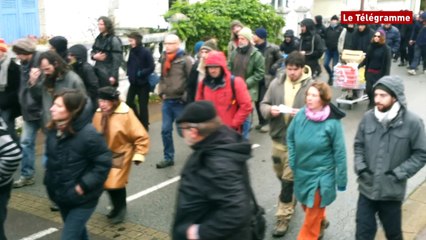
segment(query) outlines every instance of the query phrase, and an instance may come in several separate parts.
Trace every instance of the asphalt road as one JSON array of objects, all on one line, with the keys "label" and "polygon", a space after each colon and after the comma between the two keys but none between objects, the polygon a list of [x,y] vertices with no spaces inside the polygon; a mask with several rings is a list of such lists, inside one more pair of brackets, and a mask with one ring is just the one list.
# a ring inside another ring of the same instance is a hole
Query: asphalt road
[{"label": "asphalt road", "polygon": [[[141,195],[128,203],[128,213],[127,222],[138,224],[164,232],[169,232],[173,217],[179,174],[185,162],[190,150],[178,136],[174,134],[175,147],[176,151],[175,166],[160,170],[155,168],[155,164],[162,159],[161,121],[152,122],[150,129],[151,149],[145,163],[135,166],[132,170],[126,194],[131,197],[137,194]],[[353,106],[351,110],[344,108],[347,114],[343,121],[347,151],[348,171],[349,183],[346,192],[339,192],[336,201],[327,208],[327,217],[331,223],[330,227],[326,230],[324,239],[337,240],[354,239],[356,203],[358,196],[356,180],[353,171],[353,139],[359,122],[367,106],[365,101]],[[276,204],[280,185],[276,178],[272,169],[272,162],[270,157],[271,147],[271,141],[268,134],[259,133],[253,130],[250,138],[252,142],[261,145],[253,151],[253,158],[249,161],[252,185],[259,202],[266,209],[268,229],[266,239],[272,239],[271,234],[275,219]],[[55,228],[59,230],[40,239],[58,239],[60,232],[61,224],[34,216],[29,212],[22,212],[11,209],[9,215],[6,226],[6,230],[10,239],[19,239],[50,228]],[[391,74],[403,77],[405,84],[408,103],[408,108],[416,113],[426,120],[426,112],[424,106],[426,99],[426,75],[408,76],[405,67],[398,67],[393,63]],[[46,198],[45,189],[41,182],[43,173],[39,156],[37,163],[36,184],[32,186],[14,190],[15,191]],[[299,204],[291,222],[289,231],[283,239],[296,239],[300,227],[303,221],[303,212]],[[409,193],[425,179],[426,170],[424,169],[409,181]],[[105,193],[101,198],[96,213],[106,214],[109,203]],[[340,94],[340,90],[335,89],[335,97]],[[323,80],[327,79],[325,71],[322,75]],[[125,85],[120,82],[123,94]],[[93,235],[93,239],[103,239]],[[166,182],[165,186],[158,185]]]}]

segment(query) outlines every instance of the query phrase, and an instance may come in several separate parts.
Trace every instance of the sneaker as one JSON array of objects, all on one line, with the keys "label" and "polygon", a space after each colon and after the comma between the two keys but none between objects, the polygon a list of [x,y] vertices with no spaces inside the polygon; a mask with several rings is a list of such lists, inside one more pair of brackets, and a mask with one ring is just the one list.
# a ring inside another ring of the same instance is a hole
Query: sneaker
[{"label": "sneaker", "polygon": [[272,234],[273,237],[281,237],[285,235],[288,229],[289,221],[287,220],[277,220],[276,224],[274,228],[274,230]]},{"label": "sneaker", "polygon": [[330,222],[326,219],[325,218],[321,221],[320,234],[318,239],[321,240],[323,238],[325,229],[327,229],[329,226]]},{"label": "sneaker", "polygon": [[260,124],[255,126],[255,130],[259,130],[264,126]]},{"label": "sneaker", "polygon": [[269,129],[269,124],[267,124],[263,126],[258,130],[262,133],[266,133],[269,132],[270,128]]},{"label": "sneaker", "polygon": [[411,69],[407,71],[410,75],[416,75],[416,70],[412,69]]},{"label": "sneaker", "polygon": [[34,177],[27,177],[29,178],[21,176],[18,180],[13,183],[13,188],[20,188],[25,186],[29,186],[35,184],[35,182]]},{"label": "sneaker", "polygon": [[174,165],[174,163],[175,162],[171,161],[164,160],[156,164],[156,168],[160,169],[163,168],[169,167]]},{"label": "sneaker", "polygon": [[406,63],[405,62],[401,62],[401,63],[397,65],[400,67],[406,66]]}]

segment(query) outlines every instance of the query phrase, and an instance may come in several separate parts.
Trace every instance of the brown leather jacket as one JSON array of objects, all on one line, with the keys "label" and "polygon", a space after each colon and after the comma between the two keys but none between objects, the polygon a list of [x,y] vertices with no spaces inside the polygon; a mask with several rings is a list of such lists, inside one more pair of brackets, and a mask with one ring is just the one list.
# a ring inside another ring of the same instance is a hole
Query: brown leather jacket
[{"label": "brown leather jacket", "polygon": [[[150,142],[148,134],[130,107],[123,102],[120,103],[120,104],[110,116],[108,122],[108,131],[102,134],[105,136],[109,148],[113,154],[113,165],[110,171],[107,179],[104,185],[104,189],[114,189],[126,187],[128,180],[132,161],[137,161],[144,162],[145,156],[148,152]],[[102,112],[99,108],[94,115],[93,120],[93,124],[97,130],[102,133],[102,127],[101,123],[102,117]]]}]

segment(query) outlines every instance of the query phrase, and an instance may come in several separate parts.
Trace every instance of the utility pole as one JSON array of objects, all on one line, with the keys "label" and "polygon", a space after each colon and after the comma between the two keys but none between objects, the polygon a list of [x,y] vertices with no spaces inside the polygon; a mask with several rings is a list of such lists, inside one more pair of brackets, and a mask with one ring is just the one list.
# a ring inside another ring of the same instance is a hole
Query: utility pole
[{"label": "utility pole", "polygon": [[363,11],[364,9],[364,0],[361,0],[360,10]]}]

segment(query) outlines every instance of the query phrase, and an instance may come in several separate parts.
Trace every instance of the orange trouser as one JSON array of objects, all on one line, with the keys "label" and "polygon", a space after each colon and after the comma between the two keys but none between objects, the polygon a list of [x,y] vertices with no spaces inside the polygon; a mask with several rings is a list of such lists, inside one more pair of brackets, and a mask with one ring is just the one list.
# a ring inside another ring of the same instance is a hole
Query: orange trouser
[{"label": "orange trouser", "polygon": [[320,208],[321,198],[319,191],[318,189],[315,194],[314,204],[312,208],[309,208],[305,206],[307,205],[302,205],[302,207],[305,212],[305,219],[301,229],[298,236],[298,240],[317,240],[319,237],[321,225],[322,220],[325,219],[325,208]]}]

